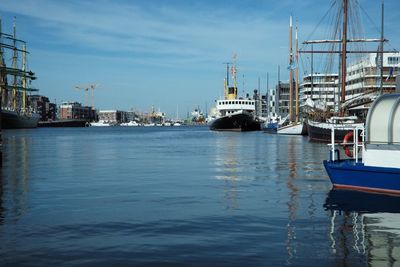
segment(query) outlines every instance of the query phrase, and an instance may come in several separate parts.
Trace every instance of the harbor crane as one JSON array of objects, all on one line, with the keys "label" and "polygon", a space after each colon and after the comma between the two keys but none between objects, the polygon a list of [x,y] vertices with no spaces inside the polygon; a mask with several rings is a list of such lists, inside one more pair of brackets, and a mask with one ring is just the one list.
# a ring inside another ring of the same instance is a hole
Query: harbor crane
[{"label": "harbor crane", "polygon": [[88,106],[89,91],[91,91],[91,106],[94,110],[94,90],[101,84],[91,84],[89,85],[79,86],[75,86],[75,89],[82,90],[86,91],[85,92],[85,106]]}]

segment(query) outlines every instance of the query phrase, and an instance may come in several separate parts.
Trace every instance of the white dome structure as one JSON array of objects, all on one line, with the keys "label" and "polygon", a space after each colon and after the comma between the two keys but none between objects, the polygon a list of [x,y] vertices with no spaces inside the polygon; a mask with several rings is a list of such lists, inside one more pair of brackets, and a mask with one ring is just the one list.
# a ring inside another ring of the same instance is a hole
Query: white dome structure
[{"label": "white dome structure", "polygon": [[373,104],[368,113],[365,130],[365,144],[363,154],[363,159],[365,166],[397,167],[399,163],[398,161],[400,153],[400,94],[387,94],[378,98]]}]

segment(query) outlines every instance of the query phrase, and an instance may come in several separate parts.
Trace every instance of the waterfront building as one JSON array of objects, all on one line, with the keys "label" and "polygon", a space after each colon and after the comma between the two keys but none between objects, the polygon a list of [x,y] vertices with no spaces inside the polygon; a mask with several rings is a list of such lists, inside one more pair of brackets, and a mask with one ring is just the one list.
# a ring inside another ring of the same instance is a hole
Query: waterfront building
[{"label": "waterfront building", "polygon": [[88,121],[92,121],[96,120],[96,110],[92,109],[92,107],[84,106],[83,107],[81,103],[75,102],[64,102],[60,105],[59,109],[59,113],[60,119],[83,119]]},{"label": "waterfront building", "polygon": [[[363,93],[376,92],[380,90],[380,63],[379,65],[380,57],[375,53],[371,53],[361,60],[347,67],[346,90],[346,100],[350,100],[363,94]],[[393,93],[396,89],[396,76],[399,72],[400,68],[400,52],[396,52],[392,53],[387,53],[383,54],[383,93]]]},{"label": "waterfront building", "polygon": [[321,110],[332,109],[334,108],[336,103],[339,96],[338,78],[338,74],[331,74],[316,73],[304,76],[302,83],[298,86],[300,87],[299,100],[301,109],[305,109],[306,105],[310,105],[310,101],[308,99],[312,100],[311,104],[312,103]]},{"label": "waterfront building", "polygon": [[109,123],[117,123],[126,122],[126,112],[118,110],[100,110],[98,113],[98,117],[99,121],[103,121]]},{"label": "waterfront building", "polygon": [[289,87],[289,83],[285,83],[279,82],[277,86],[276,87],[276,91],[278,99],[278,103],[277,101],[278,106],[277,111],[278,109],[278,114],[282,117],[286,117],[289,113],[289,91],[290,91]]},{"label": "waterfront building", "polygon": [[266,118],[268,117],[268,93],[267,93],[263,95],[261,95],[261,117]]},{"label": "waterfront building", "polygon": [[[290,86],[289,82],[285,83],[279,82],[276,88],[277,101],[276,102],[278,105],[277,109],[278,113],[278,116],[280,116],[283,118],[287,117],[289,115],[290,101]],[[292,100],[293,106],[293,112],[295,112],[296,101],[295,90],[295,81],[293,81],[293,91],[292,96],[293,102]]]},{"label": "waterfront building", "polygon": [[125,114],[126,122],[135,121],[141,121],[141,119],[139,114],[136,110],[135,112],[133,109],[130,111],[125,112]]},{"label": "waterfront building", "polygon": [[266,97],[267,117],[271,118],[272,117],[276,117],[278,112],[277,107],[279,106],[275,103],[278,103],[277,95],[276,93],[276,89],[269,89],[266,95]]},{"label": "waterfront building", "polygon": [[39,95],[30,95],[29,97],[28,95],[28,100],[29,106],[39,114],[40,118],[39,120],[42,121],[56,120],[57,110],[56,104],[50,102],[48,97]]}]

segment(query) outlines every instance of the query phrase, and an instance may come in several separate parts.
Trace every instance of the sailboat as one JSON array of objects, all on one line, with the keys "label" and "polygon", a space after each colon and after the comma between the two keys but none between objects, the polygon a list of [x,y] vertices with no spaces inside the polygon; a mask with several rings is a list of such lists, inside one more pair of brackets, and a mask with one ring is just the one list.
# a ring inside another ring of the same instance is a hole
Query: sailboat
[{"label": "sailboat", "polygon": [[[13,35],[2,32],[0,18],[0,79],[1,123],[3,129],[33,128],[37,127],[40,116],[29,105],[27,99],[27,92],[39,91],[36,89],[28,88],[28,83],[36,79],[35,73],[27,70],[27,66],[26,57],[27,53],[25,41],[17,39],[16,34],[16,24],[14,19],[13,31]],[[4,48],[12,52],[12,67],[7,67],[5,61],[5,55]],[[18,57],[18,53],[22,53],[22,67],[17,65]],[[8,77],[12,77],[12,82],[9,86]]]},{"label": "sailboat", "polygon": [[293,75],[293,58],[292,35],[292,16],[290,16],[289,37],[290,42],[289,55],[289,88],[290,88],[289,93],[289,114],[286,122],[283,123],[277,130],[277,134],[294,135],[306,135],[306,128],[303,123],[300,119],[299,112],[299,100],[298,96],[299,94],[298,61],[298,40],[297,25],[296,30],[295,36],[296,40],[296,71],[295,94],[296,99],[295,102],[295,119],[293,119]]},{"label": "sailboat", "polygon": [[[300,53],[327,53],[329,54],[340,53],[340,61],[339,65],[340,69],[339,82],[339,96],[337,100],[335,110],[327,110],[323,112],[314,111],[314,116],[309,115],[307,122],[308,133],[310,141],[325,142],[330,142],[331,136],[331,130],[333,126],[336,128],[335,135],[335,142],[343,141],[345,136],[356,127],[361,127],[364,123],[365,118],[361,118],[349,113],[350,100],[346,99],[347,73],[347,57],[349,53],[375,53],[380,54],[381,89],[383,77],[382,79],[383,52],[383,42],[386,41],[383,36],[383,3],[382,6],[382,30],[380,39],[362,39],[357,37],[349,38],[348,29],[349,25],[349,14],[355,11],[349,12],[350,0],[342,0],[342,2],[336,2],[343,5],[339,10],[344,14],[339,14],[342,20],[342,29],[336,28],[334,32],[334,38],[331,40],[319,40],[307,41],[302,44],[332,44],[332,50],[328,51],[300,51]],[[362,51],[357,50],[351,51],[348,50],[348,43],[365,43],[367,42],[380,42],[380,47],[379,51]],[[360,101],[363,105],[372,103],[378,96],[380,92],[373,92],[364,96],[364,100]],[[333,49],[336,43],[341,46],[339,50]],[[350,30],[354,31],[354,25]],[[340,25],[338,19],[337,26]],[[361,104],[353,105],[355,107]]]}]

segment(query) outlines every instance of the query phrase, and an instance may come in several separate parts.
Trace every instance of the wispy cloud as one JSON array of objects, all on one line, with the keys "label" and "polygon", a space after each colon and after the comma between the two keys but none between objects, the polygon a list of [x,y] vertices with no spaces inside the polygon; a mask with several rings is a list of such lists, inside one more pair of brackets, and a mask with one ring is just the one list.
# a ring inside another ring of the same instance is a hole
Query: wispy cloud
[{"label": "wispy cloud", "polygon": [[156,6],[144,7],[132,2],[127,3],[111,1],[92,1],[74,2],[60,1],[56,2],[47,0],[37,1],[28,0],[24,1],[5,1],[2,8],[7,11],[35,18],[40,22],[39,26],[52,34],[56,43],[68,44],[75,47],[79,53],[81,49],[89,48],[108,53],[129,53],[133,55],[148,57],[154,57],[189,58],[195,61],[223,57],[236,51],[250,49],[246,51],[247,58],[256,59],[260,56],[258,50],[275,43],[284,37],[283,32],[287,27],[281,23],[260,18],[254,18],[250,14],[237,17],[230,15],[229,11],[217,10],[211,13],[205,13],[201,10],[196,12],[192,10],[178,10],[173,6],[154,7]]},{"label": "wispy cloud", "polygon": [[[39,70],[43,73],[39,82],[57,94],[64,95],[77,80],[96,79],[109,86],[120,84],[119,89],[128,94],[132,91],[143,100],[147,97],[140,90],[153,91],[152,96],[157,95],[161,103],[165,87],[176,95],[186,96],[185,102],[192,94],[194,99],[214,99],[225,72],[221,63],[231,59],[233,53],[238,53],[239,75],[245,74],[246,88],[251,89],[256,87],[258,77],[262,76],[265,84],[265,73],[270,71],[270,86],[276,79],[277,65],[281,65],[281,78],[286,79],[287,73],[285,71],[288,60],[288,18],[291,13],[299,22],[300,40],[305,39],[311,33],[323,14],[329,7],[331,1],[305,0],[301,1],[287,0],[274,1],[242,0],[233,1],[195,0],[186,1],[174,0],[129,1],[121,0],[71,0],[65,1],[43,0],[1,0],[0,13],[5,13],[19,17],[31,26],[21,33],[27,39]],[[386,0],[394,11],[399,5],[397,0]],[[393,33],[398,27],[388,29],[388,33]],[[188,85],[195,90],[187,91]],[[373,8],[371,3],[366,9]],[[62,64],[62,68],[53,67]],[[70,78],[65,77],[65,71]],[[394,16],[389,13],[389,18]]]}]

